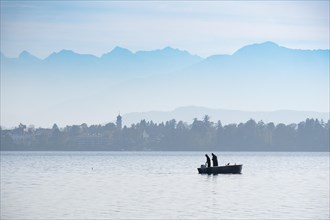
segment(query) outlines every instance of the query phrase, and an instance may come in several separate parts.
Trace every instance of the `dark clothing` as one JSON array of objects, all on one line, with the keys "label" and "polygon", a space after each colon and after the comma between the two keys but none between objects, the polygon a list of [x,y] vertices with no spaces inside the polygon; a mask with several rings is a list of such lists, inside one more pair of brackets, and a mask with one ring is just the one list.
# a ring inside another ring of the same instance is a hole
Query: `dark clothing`
[{"label": "dark clothing", "polygon": [[212,160],[214,168],[216,166],[218,166],[218,162],[217,157],[216,155],[212,153]]},{"label": "dark clothing", "polygon": [[207,154],[205,155],[207,159],[206,164],[207,162],[207,167],[211,167],[211,164],[209,156]]}]

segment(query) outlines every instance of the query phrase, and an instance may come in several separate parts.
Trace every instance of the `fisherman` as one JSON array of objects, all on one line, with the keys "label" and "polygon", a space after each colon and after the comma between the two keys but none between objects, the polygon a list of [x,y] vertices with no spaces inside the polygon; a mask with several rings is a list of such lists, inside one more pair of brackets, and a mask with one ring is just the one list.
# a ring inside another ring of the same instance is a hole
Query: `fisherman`
[{"label": "fisherman", "polygon": [[209,156],[206,154],[205,155],[207,160],[206,162],[207,166],[206,164],[207,167],[211,167],[211,164]]},{"label": "fisherman", "polygon": [[212,157],[213,165],[214,167],[218,166],[218,162],[217,157],[216,155],[212,153]]}]

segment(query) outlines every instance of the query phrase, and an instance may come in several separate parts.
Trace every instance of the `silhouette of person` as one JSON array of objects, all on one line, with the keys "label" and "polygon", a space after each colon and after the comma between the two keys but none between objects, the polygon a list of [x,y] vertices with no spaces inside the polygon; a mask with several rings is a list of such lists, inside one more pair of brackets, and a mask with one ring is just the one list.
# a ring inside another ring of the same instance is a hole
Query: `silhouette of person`
[{"label": "silhouette of person", "polygon": [[212,153],[212,160],[214,168],[216,166],[218,166],[218,162],[217,157],[216,155]]},{"label": "silhouette of person", "polygon": [[210,157],[206,154],[205,154],[207,161],[206,160],[207,167],[211,167]]}]

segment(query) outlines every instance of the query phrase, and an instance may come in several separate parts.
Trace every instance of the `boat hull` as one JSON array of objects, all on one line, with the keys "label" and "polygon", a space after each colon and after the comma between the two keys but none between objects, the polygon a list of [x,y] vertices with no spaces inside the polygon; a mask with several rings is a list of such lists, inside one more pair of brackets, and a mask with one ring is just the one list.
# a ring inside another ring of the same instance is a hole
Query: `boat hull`
[{"label": "boat hull", "polygon": [[209,167],[205,167],[197,168],[200,175],[201,174],[241,174],[242,169],[242,165],[228,165],[226,166]]}]

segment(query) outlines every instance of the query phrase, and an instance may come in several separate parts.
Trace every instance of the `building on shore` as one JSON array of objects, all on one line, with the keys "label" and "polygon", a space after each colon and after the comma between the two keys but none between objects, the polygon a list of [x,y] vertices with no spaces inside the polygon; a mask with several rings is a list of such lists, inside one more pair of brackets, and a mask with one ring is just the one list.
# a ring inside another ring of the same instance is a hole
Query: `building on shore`
[{"label": "building on shore", "polygon": [[117,117],[116,123],[117,129],[122,130],[122,116],[119,114]]}]

